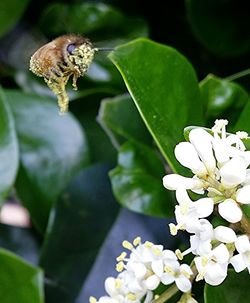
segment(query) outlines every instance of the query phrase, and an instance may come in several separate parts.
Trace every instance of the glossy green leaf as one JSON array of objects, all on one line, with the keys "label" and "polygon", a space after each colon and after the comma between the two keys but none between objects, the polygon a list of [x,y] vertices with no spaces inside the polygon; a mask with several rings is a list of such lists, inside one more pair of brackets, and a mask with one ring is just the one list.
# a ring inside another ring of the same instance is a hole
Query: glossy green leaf
[{"label": "glossy green leaf", "polygon": [[226,280],[221,284],[215,287],[210,285],[206,284],[204,292],[204,297],[205,303],[215,303],[219,302],[228,303],[234,303],[238,302],[243,303],[248,303],[250,298],[249,277],[249,273],[245,271],[241,272],[242,273],[237,273],[233,270],[229,270]]},{"label": "glossy green leaf", "polygon": [[250,100],[248,100],[248,101],[240,115],[234,128],[235,131],[245,131],[249,133],[250,135],[250,125],[249,121],[250,109]]},{"label": "glossy green leaf", "polygon": [[230,109],[234,111],[241,109],[248,100],[248,94],[241,86],[236,83],[223,79],[217,77],[213,75],[209,75],[200,83],[201,97],[203,102],[206,109],[206,116],[212,118],[216,118],[221,115],[227,110]]},{"label": "glossy green leaf", "polygon": [[34,232],[31,228],[26,228],[13,226],[5,224],[0,224],[0,247],[8,250],[20,256],[33,264],[37,264],[38,260],[39,242]]},{"label": "glossy green leaf", "polygon": [[1,266],[0,275],[0,302],[5,303],[44,303],[43,284],[43,275],[42,270],[38,268],[31,265],[25,262],[20,258],[4,249],[0,249],[0,262]]},{"label": "glossy green leaf", "polygon": [[[100,41],[116,37],[122,38],[120,37],[127,36],[133,38],[147,35],[147,25],[142,19],[136,18],[131,18],[127,17],[117,9],[105,3],[89,3],[73,4],[54,3],[48,6],[42,14],[40,21],[40,27],[51,34],[58,35],[66,32],[75,33],[79,33],[85,35],[90,35],[96,41]],[[51,25],[48,28],[47,24]],[[124,26],[125,22],[127,26]]]},{"label": "glossy green leaf", "polygon": [[174,49],[151,41],[146,39],[138,39],[127,44],[121,46],[111,53],[109,57],[118,68],[137,107],[143,119],[164,156],[167,160],[173,171],[182,171],[182,169],[176,160],[173,151],[175,146],[178,142],[183,140],[182,132],[184,127],[192,123],[198,124],[202,123],[202,107],[197,79],[194,71],[190,63],[179,53]]},{"label": "glossy green leaf", "polygon": [[102,101],[97,119],[110,138],[114,146],[117,148],[123,143],[127,140],[137,140],[145,143],[150,144],[152,140],[150,135],[143,122],[130,96],[128,95],[122,95],[112,98],[107,98]]},{"label": "glossy green leaf", "polygon": [[113,197],[107,173],[109,168],[107,165],[98,164],[81,171],[73,180],[68,188],[64,192],[60,199],[56,204],[51,213],[41,258],[41,264],[49,278],[50,282],[46,288],[46,303],[60,302],[67,303],[74,303],[76,298],[89,271],[94,261],[98,251],[106,236],[116,216],[118,209],[118,205]]},{"label": "glossy green leaf", "polygon": [[96,118],[99,110],[100,105],[100,101],[104,97],[111,95],[109,92],[102,91],[96,90],[92,90],[91,94],[87,96],[83,96],[71,103],[70,109],[74,114],[78,120],[83,126],[85,131],[88,143],[91,163],[99,162],[116,164],[116,151],[112,145],[108,137],[98,122]]},{"label": "glossy green leaf", "polygon": [[118,166],[110,172],[111,181],[114,194],[118,201],[125,207],[133,211],[153,216],[168,217],[173,216],[174,206],[174,199],[172,193],[164,188],[162,182],[162,178],[165,174],[163,165],[157,154],[150,148],[145,145],[134,142],[127,141],[119,150],[118,162]]},{"label": "glossy green leaf", "polygon": [[211,51],[220,56],[237,56],[246,53],[250,50],[250,37],[247,28],[249,27],[248,20],[248,5],[247,1],[243,2],[239,2],[234,0],[208,0],[204,1],[194,0],[186,0],[186,5],[188,18],[194,33],[201,43]]},{"label": "glossy green leaf", "polygon": [[249,220],[250,220],[250,205],[248,204],[245,204],[241,205],[241,208],[244,213]]},{"label": "glossy green leaf", "polygon": [[52,205],[56,200],[58,196],[75,174],[89,161],[88,154],[88,148],[84,133],[78,122],[74,118],[70,113],[60,117],[56,102],[47,98],[39,97],[35,95],[25,94],[18,91],[8,91],[6,94],[14,115],[18,137],[20,145],[21,165],[17,180],[17,191],[23,203],[30,211],[31,217],[37,228],[41,231],[45,229],[50,209]]},{"label": "glossy green leaf", "polygon": [[21,0],[23,1],[17,0],[1,0],[0,3],[0,37],[2,36],[10,30],[18,21],[22,15],[27,6],[29,2],[29,0]]},{"label": "glossy green leaf", "polygon": [[18,146],[15,129],[13,117],[8,104],[4,93],[0,87],[0,206],[8,193],[11,189],[15,180],[16,175],[18,167],[19,158],[18,151]]}]

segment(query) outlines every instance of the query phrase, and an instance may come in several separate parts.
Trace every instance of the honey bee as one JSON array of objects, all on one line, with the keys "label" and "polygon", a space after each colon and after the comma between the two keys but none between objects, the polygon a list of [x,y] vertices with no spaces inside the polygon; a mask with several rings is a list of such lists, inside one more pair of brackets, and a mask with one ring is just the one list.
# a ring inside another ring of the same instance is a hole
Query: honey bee
[{"label": "honey bee", "polygon": [[69,99],[65,88],[68,81],[71,76],[73,77],[72,82],[73,89],[77,91],[77,79],[86,73],[94,57],[95,52],[99,50],[93,47],[92,43],[88,39],[77,35],[72,34],[61,36],[39,48],[32,56],[30,60],[30,70],[39,77],[43,77],[49,88],[57,95],[61,115],[68,111],[68,107]]}]

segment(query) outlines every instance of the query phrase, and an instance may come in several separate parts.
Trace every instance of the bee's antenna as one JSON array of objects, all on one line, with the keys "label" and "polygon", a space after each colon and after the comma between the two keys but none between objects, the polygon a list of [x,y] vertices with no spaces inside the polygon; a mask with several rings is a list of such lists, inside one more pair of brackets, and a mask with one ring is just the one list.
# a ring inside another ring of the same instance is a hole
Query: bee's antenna
[{"label": "bee's antenna", "polygon": [[113,48],[96,48],[97,51],[112,51],[115,49]]}]

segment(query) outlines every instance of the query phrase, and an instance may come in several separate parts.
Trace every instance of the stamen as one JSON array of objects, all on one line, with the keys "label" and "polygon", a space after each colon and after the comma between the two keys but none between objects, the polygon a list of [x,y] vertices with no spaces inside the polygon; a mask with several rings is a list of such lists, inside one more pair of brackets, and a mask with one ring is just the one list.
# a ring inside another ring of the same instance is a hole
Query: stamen
[{"label": "stamen", "polygon": [[121,261],[122,261],[126,258],[127,254],[126,252],[122,252],[116,259],[118,262]]},{"label": "stamen", "polygon": [[134,247],[133,246],[129,241],[125,240],[122,242],[122,246],[127,249],[129,250],[133,250]]},{"label": "stamen", "polygon": [[183,260],[184,253],[182,253],[178,248],[175,252],[176,255],[179,260]]},{"label": "stamen", "polygon": [[151,248],[154,244],[152,242],[148,241],[147,240],[144,244],[146,248]]},{"label": "stamen", "polygon": [[244,131],[237,131],[236,134],[240,139],[247,139],[248,135],[248,133]]},{"label": "stamen", "polygon": [[128,300],[132,301],[136,301],[136,297],[135,294],[131,293],[128,293],[126,296]]},{"label": "stamen", "polygon": [[178,230],[177,226],[172,223],[170,223],[169,226],[170,231],[171,235],[175,236],[176,235],[177,235]]},{"label": "stamen", "polygon": [[116,271],[118,272],[122,272],[125,266],[123,262],[121,261],[122,262],[118,262],[116,266]]},{"label": "stamen", "polygon": [[141,242],[141,236],[140,238],[139,236],[135,238],[133,242],[133,245],[136,246],[140,244]]},{"label": "stamen", "polygon": [[89,303],[96,303],[97,301],[98,300],[94,297],[92,295],[89,299]]}]

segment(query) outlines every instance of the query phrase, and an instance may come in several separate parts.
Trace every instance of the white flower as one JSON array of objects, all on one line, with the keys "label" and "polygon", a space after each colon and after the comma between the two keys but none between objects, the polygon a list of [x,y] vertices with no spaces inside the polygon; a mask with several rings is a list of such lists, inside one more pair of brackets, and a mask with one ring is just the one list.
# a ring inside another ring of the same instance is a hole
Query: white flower
[{"label": "white flower", "polygon": [[163,177],[163,183],[164,187],[170,190],[176,190],[179,188],[190,189],[195,190],[199,190],[203,188],[205,183],[198,179],[192,178],[183,177],[183,176],[176,174],[170,174]]},{"label": "white flower", "polygon": [[242,157],[235,157],[230,160],[224,164],[220,170],[221,182],[224,187],[230,188],[234,187],[245,181],[246,175],[246,169],[247,167],[245,161]]},{"label": "white flower", "polygon": [[210,253],[212,249],[212,245],[211,242],[213,238],[214,234],[213,226],[212,225],[208,220],[204,219],[200,219],[200,230],[190,237],[190,248],[186,250],[183,254],[184,255],[191,252],[196,255],[205,255]]},{"label": "white flower", "polygon": [[[124,241],[123,244],[124,247],[131,250],[131,253],[129,259],[123,259],[127,261],[127,263],[125,267],[127,271],[133,273],[133,274],[139,282],[139,285],[143,286],[144,288],[149,290],[153,290],[157,288],[160,282],[159,276],[155,275],[152,269],[154,263],[163,258],[163,245],[155,245],[148,241],[142,244],[139,237],[133,241],[137,246],[136,248],[130,243],[128,241]],[[132,288],[137,284],[132,282],[130,289],[135,292],[140,290],[138,289],[136,290]]]},{"label": "white flower", "polygon": [[[201,229],[200,219],[208,216],[212,213],[214,205],[213,199],[209,198],[203,198],[198,200],[194,202],[190,199],[185,189],[178,189],[176,192],[176,197],[179,204],[175,208],[175,213],[177,224],[175,227],[178,232],[179,229],[186,230],[191,233],[195,233]],[[173,230],[175,229],[172,223],[169,227]],[[175,234],[175,232],[172,233]]]},{"label": "white flower", "polygon": [[227,270],[229,257],[229,253],[225,245],[221,244],[215,248],[207,255],[196,257],[194,259],[195,264],[198,271],[198,274],[196,278],[197,281],[202,279],[204,278],[206,282],[207,283],[214,286],[217,285],[221,284],[223,282],[227,275]]},{"label": "white flower", "polygon": [[182,292],[186,292],[190,291],[191,287],[190,277],[193,273],[190,267],[186,264],[184,264],[180,265],[175,254],[171,251],[169,250],[165,250],[163,259],[158,261],[151,265],[153,270],[160,279],[161,282],[166,285],[173,284],[171,283],[175,282],[177,286]]},{"label": "white flower", "polygon": [[180,142],[175,148],[175,155],[177,160],[184,166],[192,170],[193,173],[200,176],[205,175],[208,173],[206,168],[202,161],[200,160],[197,152],[195,148],[191,143],[187,142]]},{"label": "white flower", "polygon": [[207,198],[212,198],[215,204],[218,204],[218,210],[220,215],[226,220],[231,223],[236,223],[241,221],[243,214],[239,204],[250,204],[250,169],[247,168],[250,164],[250,151],[246,151],[245,145],[241,139],[247,137],[246,133],[239,132],[227,135],[226,130],[227,120],[216,120],[215,125],[212,129],[213,137],[209,132],[202,128],[197,128],[190,130],[189,137],[190,142],[182,142],[177,145],[175,149],[175,154],[178,161],[184,166],[190,169],[194,174],[193,178],[187,178],[176,174],[168,175],[163,178],[163,183],[166,188],[172,190],[176,190],[176,194],[179,204],[175,210],[177,225],[170,224],[171,235],[176,235],[179,229],[184,229],[192,233],[197,233],[200,225],[199,219],[209,216],[207,206],[211,207],[211,203],[200,203],[200,200],[195,202],[203,205],[205,214],[201,214],[201,210],[187,199],[182,203],[178,197],[178,192],[186,190],[191,190],[198,194],[207,194]]},{"label": "white flower", "polygon": [[242,218],[243,213],[242,212],[241,208],[238,205],[235,200],[231,199],[227,199],[220,203],[219,202],[218,208],[219,214],[226,220],[231,223],[235,223],[239,222]]},{"label": "white flower", "polygon": [[248,237],[245,235],[241,235],[243,236],[239,236],[235,242],[235,246],[239,254],[238,254],[234,256],[230,259],[230,262],[233,266],[236,272],[240,272],[246,268],[247,268],[250,274],[250,243]]},{"label": "white flower", "polygon": [[236,235],[233,229],[230,228],[225,226],[217,226],[214,230],[214,238],[219,241],[223,243],[234,243],[236,239]]},{"label": "white flower", "polygon": [[189,139],[195,148],[199,156],[206,168],[209,173],[213,173],[214,172],[216,167],[216,163],[213,152],[212,148],[212,144],[213,136],[211,135],[203,129],[201,128],[195,128],[190,131],[189,135]]},{"label": "white flower", "polygon": [[250,204],[250,185],[247,185],[239,189],[236,193],[236,201],[243,204]]}]

